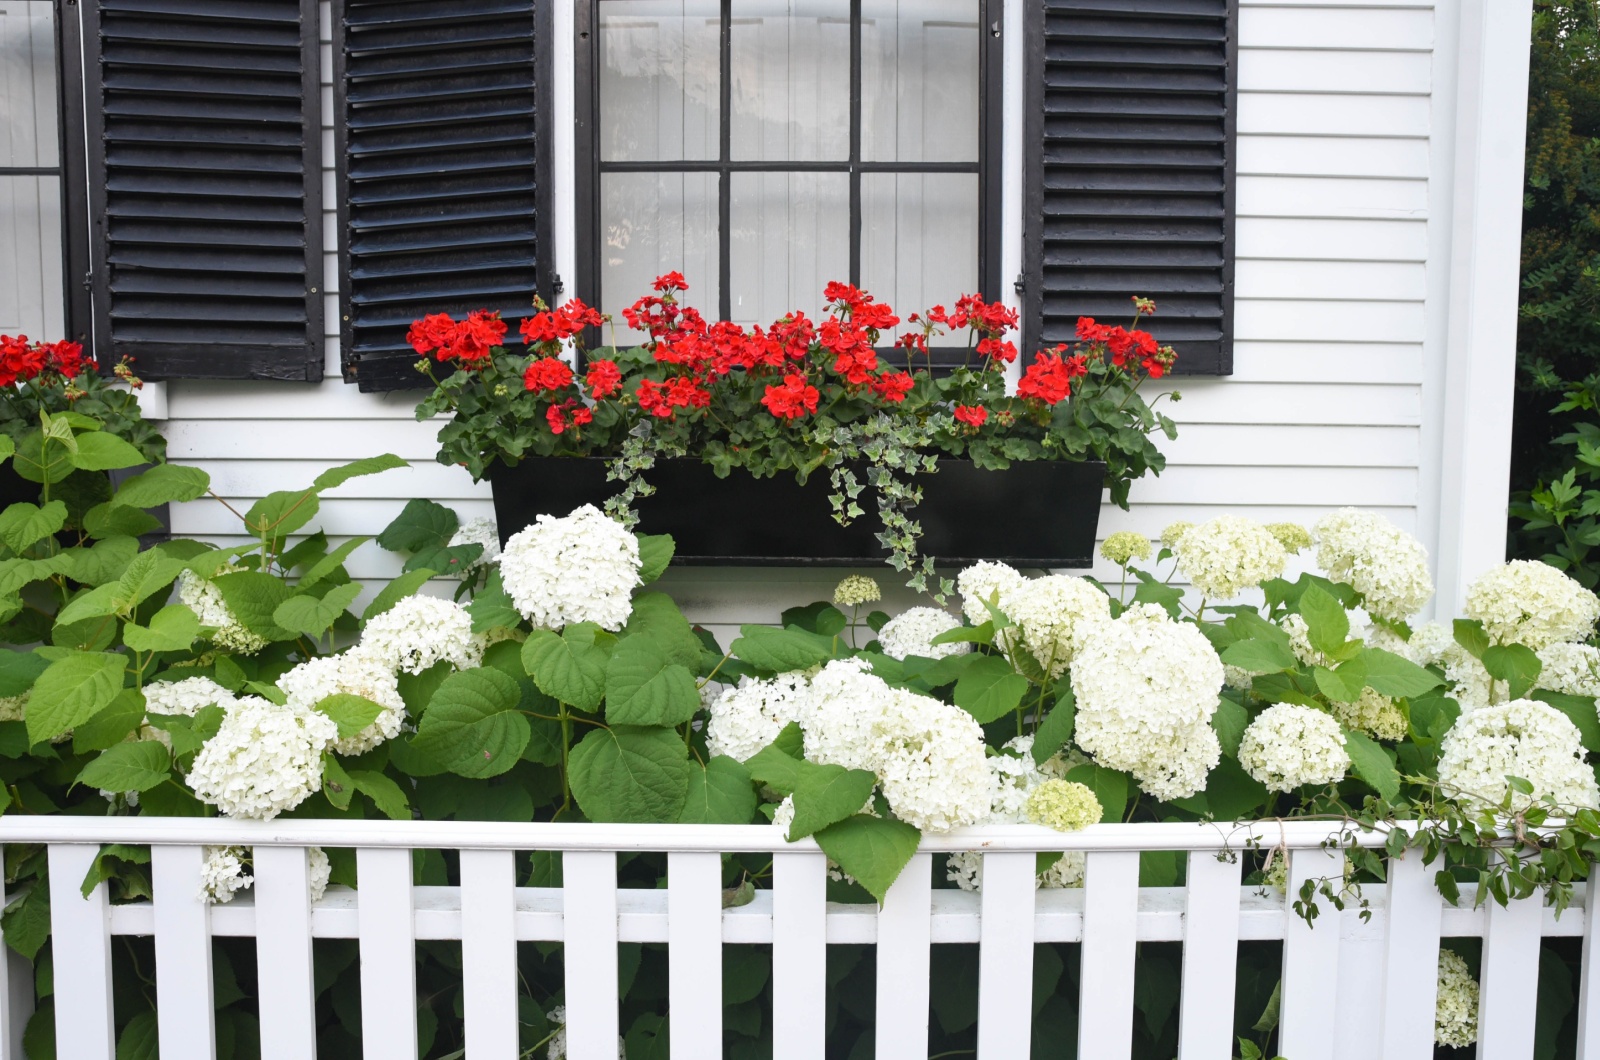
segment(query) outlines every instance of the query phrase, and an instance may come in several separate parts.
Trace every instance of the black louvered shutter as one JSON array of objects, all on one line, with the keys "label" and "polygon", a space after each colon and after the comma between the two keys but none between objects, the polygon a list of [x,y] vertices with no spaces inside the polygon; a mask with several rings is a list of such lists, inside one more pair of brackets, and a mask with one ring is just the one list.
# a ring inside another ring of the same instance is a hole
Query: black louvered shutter
[{"label": "black louvered shutter", "polygon": [[91,320],[79,323],[103,364],[128,355],[145,378],[249,378],[314,381],[323,376],[321,202],[316,0],[83,0],[81,27],[81,70],[81,107],[87,135],[82,180],[86,190],[91,303],[78,302]]},{"label": "black louvered shutter", "polygon": [[1132,319],[1130,295],[1154,298],[1159,312],[1148,326],[1160,340],[1178,348],[1180,373],[1226,374],[1232,371],[1234,147],[1236,0],[1042,0],[1029,27],[1030,82],[1024,284],[1027,338],[1040,347],[1071,339],[1079,315],[1116,323]]},{"label": "black louvered shutter", "polygon": [[549,3],[532,0],[344,0],[335,7],[341,39],[336,51],[341,185],[341,332],[346,377],[365,391],[424,386],[405,336],[409,323],[425,313],[497,309],[511,322],[528,313],[535,294],[551,297],[547,239],[541,237],[540,218],[548,218],[548,164],[538,86],[547,84]]}]

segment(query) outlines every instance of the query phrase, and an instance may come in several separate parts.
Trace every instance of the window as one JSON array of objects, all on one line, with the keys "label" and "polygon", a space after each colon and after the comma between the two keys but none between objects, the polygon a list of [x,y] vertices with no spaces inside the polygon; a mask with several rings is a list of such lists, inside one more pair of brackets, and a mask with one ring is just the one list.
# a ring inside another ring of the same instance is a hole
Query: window
[{"label": "window", "polygon": [[828,280],[847,279],[907,312],[978,290],[995,296],[998,189],[988,137],[998,138],[998,94],[986,87],[998,74],[997,34],[987,31],[986,0],[589,0],[579,8],[579,27],[589,35],[588,68],[579,72],[580,139],[580,292],[618,319],[618,342],[638,340],[619,315],[662,271],[681,270],[692,284],[686,300],[709,317],[765,325],[795,307],[815,313]]},{"label": "window", "polygon": [[55,31],[51,0],[0,0],[0,96],[7,103],[0,111],[0,256],[0,333],[24,333],[35,339],[64,338],[60,144],[55,59]]}]

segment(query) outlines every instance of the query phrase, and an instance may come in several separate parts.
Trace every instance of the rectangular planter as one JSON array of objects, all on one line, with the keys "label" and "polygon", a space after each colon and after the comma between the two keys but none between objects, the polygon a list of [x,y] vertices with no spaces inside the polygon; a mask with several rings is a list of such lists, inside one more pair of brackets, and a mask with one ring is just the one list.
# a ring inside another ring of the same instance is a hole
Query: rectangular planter
[{"label": "rectangular planter", "polygon": [[[637,502],[641,532],[672,535],[676,543],[675,563],[707,565],[870,566],[889,555],[876,539],[881,528],[873,489],[866,485],[856,501],[866,513],[846,528],[835,523],[828,498],[832,491],[827,470],[818,470],[803,487],[787,472],[760,480],[738,469],[723,480],[697,458],[661,459],[645,478],[658,492]],[[990,559],[1024,567],[1078,568],[1091,566],[1105,470],[1103,462],[1020,462],[1003,471],[984,470],[967,461],[946,459],[936,474],[916,476],[925,498],[910,514],[923,525],[922,552],[951,567]],[[533,522],[538,514],[565,515],[585,503],[601,507],[620,487],[606,479],[607,460],[600,458],[533,458],[514,466],[496,464],[491,473],[496,517],[503,539]]]}]

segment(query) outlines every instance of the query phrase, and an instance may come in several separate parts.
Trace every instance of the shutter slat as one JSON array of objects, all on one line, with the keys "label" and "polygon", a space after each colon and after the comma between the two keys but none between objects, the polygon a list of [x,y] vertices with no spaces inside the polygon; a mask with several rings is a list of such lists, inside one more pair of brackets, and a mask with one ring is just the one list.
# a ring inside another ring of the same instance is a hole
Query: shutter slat
[{"label": "shutter slat", "polygon": [[531,0],[467,0],[449,5],[389,0],[346,0],[334,8],[339,29],[336,81],[341,115],[339,173],[345,196],[341,238],[342,334],[346,376],[366,391],[426,386],[404,337],[411,321],[427,313],[499,309],[510,322],[530,312],[534,296],[548,287],[547,241],[541,228],[541,155],[547,152],[537,89],[542,61],[538,47],[547,14]]},{"label": "shutter slat", "polygon": [[94,350],[104,364],[129,355],[143,377],[320,379],[322,368],[322,263],[317,4],[312,0],[101,0],[87,4],[84,70],[93,254]]},{"label": "shutter slat", "polygon": [[1039,144],[1029,162],[1026,341],[1036,347],[1071,340],[1080,315],[1124,324],[1133,294],[1154,298],[1159,312],[1144,326],[1179,351],[1178,372],[1220,374],[1231,372],[1234,120],[1236,0],[1045,0],[1030,31],[1031,92],[1028,142]]}]

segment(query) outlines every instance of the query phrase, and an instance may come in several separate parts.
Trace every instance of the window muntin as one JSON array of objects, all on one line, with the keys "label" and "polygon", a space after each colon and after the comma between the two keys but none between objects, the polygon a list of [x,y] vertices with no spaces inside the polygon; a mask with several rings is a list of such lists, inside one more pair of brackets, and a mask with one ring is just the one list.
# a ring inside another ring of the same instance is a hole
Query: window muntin
[{"label": "window muntin", "polygon": [[24,333],[38,340],[65,338],[63,270],[62,181],[53,7],[49,0],[5,0],[0,3],[0,97],[7,103],[0,111],[0,248],[0,333]]}]

